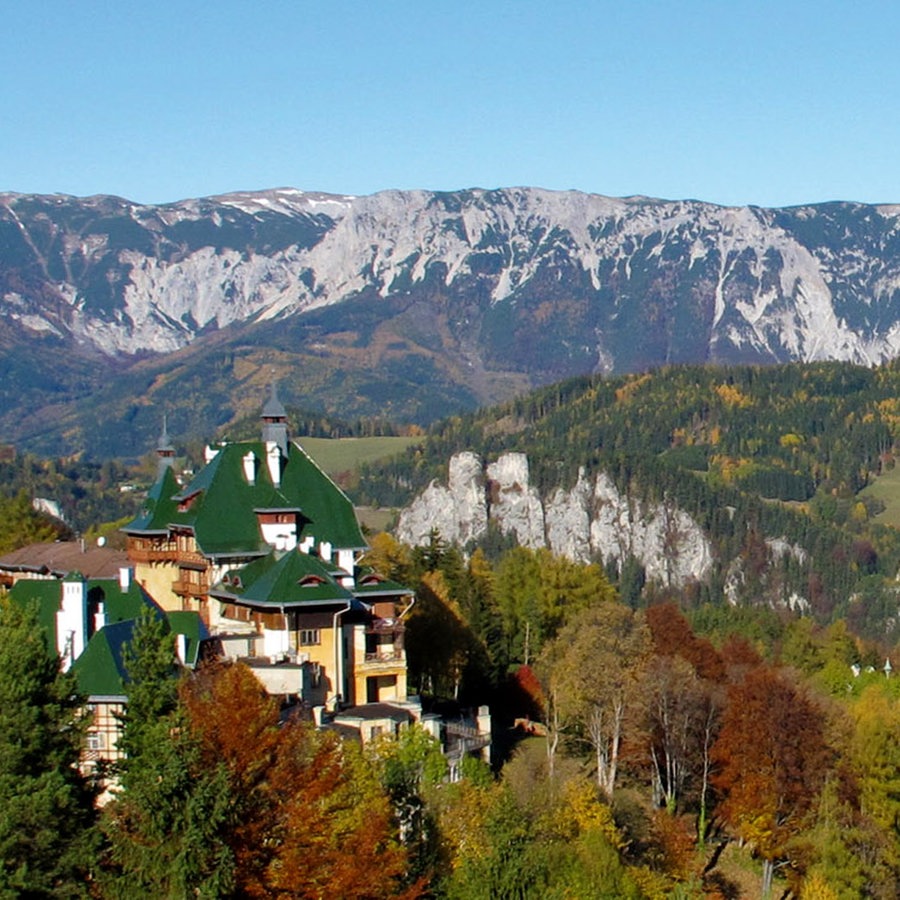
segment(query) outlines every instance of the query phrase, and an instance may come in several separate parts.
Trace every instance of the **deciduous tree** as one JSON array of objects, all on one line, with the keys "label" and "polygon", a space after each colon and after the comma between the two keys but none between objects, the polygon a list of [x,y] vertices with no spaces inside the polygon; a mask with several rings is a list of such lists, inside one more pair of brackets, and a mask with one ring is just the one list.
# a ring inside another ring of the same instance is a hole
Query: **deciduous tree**
[{"label": "deciduous tree", "polygon": [[723,798],[719,808],[721,815],[742,838],[754,846],[764,863],[763,895],[770,891],[775,862],[788,854],[790,840],[806,825],[806,816],[815,800],[827,774],[831,756],[825,741],[823,716],[810,699],[770,667],[760,666],[748,672],[744,680],[730,687],[721,730],[712,753],[720,768],[712,780]]},{"label": "deciduous tree", "polygon": [[618,602],[602,602],[577,613],[547,647],[541,659],[546,698],[551,708],[550,740],[564,722],[575,722],[580,726],[594,750],[598,785],[607,797],[611,797],[616,783],[620,751],[626,725],[638,695],[643,671],[651,650],[650,634],[641,616]]}]

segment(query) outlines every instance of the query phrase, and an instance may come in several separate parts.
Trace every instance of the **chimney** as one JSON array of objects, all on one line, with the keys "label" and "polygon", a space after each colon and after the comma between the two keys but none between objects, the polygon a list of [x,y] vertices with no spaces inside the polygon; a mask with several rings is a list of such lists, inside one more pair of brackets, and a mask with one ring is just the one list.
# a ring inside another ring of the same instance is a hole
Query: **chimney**
[{"label": "chimney", "polygon": [[75,571],[62,580],[62,600],[60,608],[56,613],[57,651],[61,658],[63,671],[67,671],[84,650],[88,637],[87,604],[87,585],[82,574]]},{"label": "chimney", "polygon": [[274,486],[279,487],[281,483],[282,465],[283,454],[277,442],[273,441],[266,441],[266,459],[271,479]]},{"label": "chimney", "polygon": [[256,466],[256,458],[252,451],[248,451],[242,458],[244,474],[247,481],[250,485],[255,484]]}]

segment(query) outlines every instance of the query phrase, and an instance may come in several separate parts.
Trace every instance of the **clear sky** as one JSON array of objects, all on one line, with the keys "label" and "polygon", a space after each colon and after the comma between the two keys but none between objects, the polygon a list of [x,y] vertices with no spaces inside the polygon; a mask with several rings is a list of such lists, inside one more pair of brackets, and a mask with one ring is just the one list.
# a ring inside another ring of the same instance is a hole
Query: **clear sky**
[{"label": "clear sky", "polygon": [[0,190],[84,195],[107,192],[150,204],[231,191],[287,186],[338,193],[365,194],[388,188],[451,189],[526,185],[600,193],[776,206],[840,199],[900,203],[900,3],[841,0],[814,2],[727,0],[540,0],[421,0],[414,2],[335,0],[151,0],[0,0],[4,36],[0,66]]}]

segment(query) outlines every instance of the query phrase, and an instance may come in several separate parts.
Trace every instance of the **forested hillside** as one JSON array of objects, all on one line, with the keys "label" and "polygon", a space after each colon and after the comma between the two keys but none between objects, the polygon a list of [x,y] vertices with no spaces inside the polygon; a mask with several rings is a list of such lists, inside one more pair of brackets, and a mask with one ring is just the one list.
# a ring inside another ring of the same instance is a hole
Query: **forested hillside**
[{"label": "forested hillside", "polygon": [[723,602],[727,588],[730,599],[790,606],[798,597],[822,623],[845,617],[857,633],[894,637],[898,602],[894,581],[900,562],[900,532],[878,524],[879,501],[858,494],[876,476],[894,465],[893,453],[900,431],[900,367],[894,364],[871,369],[836,363],[763,367],[677,367],[636,376],[579,378],[475,414],[449,419],[434,427],[420,445],[388,465],[368,467],[361,480],[359,502],[402,505],[435,478],[445,477],[447,461],[454,452],[472,449],[489,459],[511,449],[528,454],[532,478],[542,494],[574,484],[580,471],[604,471],[632,498],[676,503],[701,526],[714,544],[716,561],[712,575],[685,592],[681,603]]}]

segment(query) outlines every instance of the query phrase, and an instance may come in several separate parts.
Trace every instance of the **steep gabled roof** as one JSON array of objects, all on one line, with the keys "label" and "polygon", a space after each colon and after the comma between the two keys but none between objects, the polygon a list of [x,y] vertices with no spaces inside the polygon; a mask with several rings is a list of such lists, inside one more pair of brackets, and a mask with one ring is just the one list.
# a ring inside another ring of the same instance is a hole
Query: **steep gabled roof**
[{"label": "steep gabled roof", "polygon": [[[157,610],[157,605],[140,585],[132,580],[126,590],[122,590],[119,579],[86,579],[86,588],[88,600],[103,601],[106,624],[110,625],[137,618],[145,607]],[[26,580],[18,581],[10,590],[10,599],[24,608],[35,601],[38,607],[38,620],[46,632],[49,646],[54,649],[57,645],[56,614],[61,607],[63,582],[58,580]],[[66,580],[78,576],[72,573]]]},{"label": "steep gabled roof", "polygon": [[127,534],[163,534],[167,533],[169,523],[176,512],[178,505],[174,498],[181,490],[171,468],[165,467],[156,481],[152,486],[142,509],[138,516],[123,529]]},{"label": "steep gabled roof", "polygon": [[[296,443],[289,443],[280,485],[273,483],[266,461],[266,445],[259,440],[224,445],[185,488],[179,488],[169,470],[165,470],[149,495],[145,510],[123,530],[130,534],[150,534],[163,532],[170,527],[181,527],[193,532],[200,551],[207,556],[254,555],[269,552],[258,526],[256,510],[299,510],[304,524],[302,535],[312,534],[317,541],[326,541],[339,548],[365,549],[366,545],[350,500]],[[243,458],[251,452],[258,461],[252,482],[244,475]]]},{"label": "steep gabled roof", "polygon": [[124,648],[132,640],[135,621],[130,620],[106,626],[93,635],[84,651],[73,664],[72,670],[81,693],[87,696],[125,697],[126,692],[125,684],[127,677],[124,662]]},{"label": "steep gabled roof", "polygon": [[283,552],[274,551],[264,558],[227,573],[223,580],[210,591],[210,596],[255,607],[311,607],[354,604],[353,594],[332,577],[330,570],[320,559],[298,550]]},{"label": "steep gabled roof", "polygon": [[281,490],[286,496],[298,499],[308,522],[303,534],[313,534],[318,541],[328,541],[335,547],[358,549],[368,549],[360,528],[351,501],[343,492],[315,462],[298,443],[291,443],[289,459],[283,476]]},{"label": "steep gabled roof", "polygon": [[[89,697],[124,697],[128,691],[128,680],[124,657],[126,647],[132,641],[137,620],[129,619],[124,621],[108,624],[92,635],[87,647],[74,663],[72,669],[81,693]],[[186,641],[185,665],[196,667],[201,642],[209,636],[197,612],[179,611],[165,614],[173,635],[185,635]]]}]

